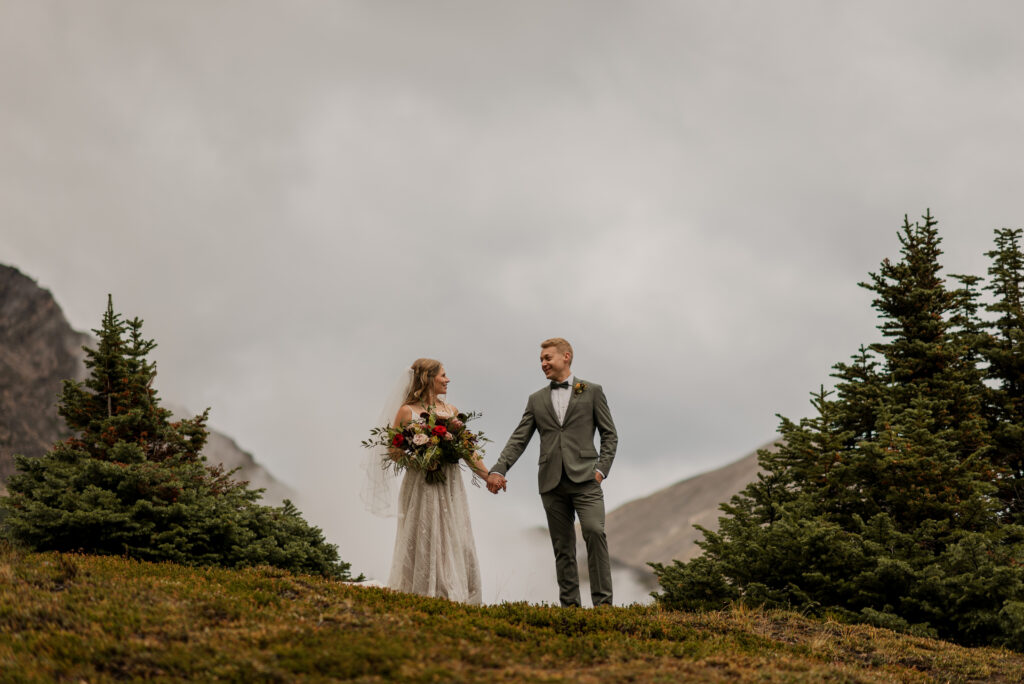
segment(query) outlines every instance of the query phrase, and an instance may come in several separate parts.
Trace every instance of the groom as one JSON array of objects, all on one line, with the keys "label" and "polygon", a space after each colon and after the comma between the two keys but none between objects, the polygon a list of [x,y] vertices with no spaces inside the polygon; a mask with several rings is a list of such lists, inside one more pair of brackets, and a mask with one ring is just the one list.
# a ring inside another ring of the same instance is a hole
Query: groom
[{"label": "groom", "polygon": [[[488,488],[493,494],[506,487],[505,475],[522,454],[535,431],[540,432],[539,489],[546,514],[555,558],[561,606],[581,606],[576,559],[576,538],[573,516],[578,515],[587,550],[592,601],[594,606],[612,604],[612,582],[605,530],[605,511],[601,483],[608,475],[617,448],[617,433],[601,386],[573,377],[570,367],[573,357],[572,347],[564,338],[552,338],[541,343],[541,367],[550,384],[529,396],[522,420],[509,439],[488,478]],[[600,434],[600,454],[594,447],[594,431]]]}]

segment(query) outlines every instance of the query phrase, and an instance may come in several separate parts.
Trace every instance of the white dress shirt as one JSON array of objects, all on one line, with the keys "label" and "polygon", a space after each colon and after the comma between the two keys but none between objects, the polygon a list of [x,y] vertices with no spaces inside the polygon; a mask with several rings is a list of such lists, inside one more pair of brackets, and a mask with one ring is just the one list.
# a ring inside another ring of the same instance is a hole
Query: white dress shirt
[{"label": "white dress shirt", "polygon": [[566,380],[570,384],[566,388],[553,388],[550,390],[551,394],[551,400],[554,407],[559,424],[563,423],[568,404],[570,400],[574,377],[570,374]]}]

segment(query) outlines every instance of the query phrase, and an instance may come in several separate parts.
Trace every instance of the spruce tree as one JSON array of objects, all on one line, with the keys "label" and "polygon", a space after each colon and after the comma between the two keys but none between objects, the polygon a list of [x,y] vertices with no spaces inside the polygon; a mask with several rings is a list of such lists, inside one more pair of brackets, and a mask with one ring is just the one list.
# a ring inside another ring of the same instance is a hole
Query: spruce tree
[{"label": "spruce tree", "polygon": [[157,367],[147,358],[156,343],[143,337],[141,319],[124,320],[109,301],[98,330],[96,349],[85,348],[88,377],[84,382],[64,381],[58,408],[73,435],[39,459],[16,457],[18,471],[7,483],[11,495],[3,500],[5,533],[11,538],[33,549],[124,555],[145,560],[234,567],[264,564],[341,579],[351,579],[350,564],[339,561],[336,546],[327,543],[319,529],[308,525],[290,502],[276,508],[259,505],[261,491],[234,480],[220,465],[208,466],[202,453],[207,437],[208,410],[194,418],[172,421],[172,412],[161,407],[154,383]]},{"label": "spruce tree", "polygon": [[896,263],[887,259],[863,286],[872,291],[884,341],[862,348],[850,363],[835,364],[836,399],[823,390],[812,398],[816,416],[796,423],[782,417],[778,452],[760,452],[763,475],[724,506],[718,532],[704,530],[703,555],[687,563],[653,564],[663,591],[656,598],[667,608],[712,608],[731,601],[797,609],[976,644],[997,643],[1024,649],[1024,528],[1001,521],[1006,506],[996,494],[1001,471],[993,464],[991,398],[980,363],[985,332],[979,317],[978,278],[958,275],[959,286],[949,287],[941,274],[941,243],[934,218],[927,212],[922,224],[905,221],[900,232],[901,257]]},{"label": "spruce tree", "polygon": [[[877,439],[865,443],[864,469],[856,478],[862,482],[878,482],[883,486],[882,509],[907,525],[954,515],[960,503],[991,493],[992,465],[986,457],[990,442],[983,416],[985,388],[973,348],[975,329],[972,320],[974,296],[967,288],[948,289],[940,273],[941,240],[936,227],[937,221],[927,212],[923,224],[910,224],[906,217],[899,237],[903,259],[894,264],[887,259],[863,286],[877,294],[873,304],[883,321],[878,327],[887,340],[870,346],[881,357],[887,383],[882,399]],[[991,525],[997,520],[993,516],[980,525]]]},{"label": "spruce tree", "polygon": [[1007,521],[1024,525],[1024,255],[1021,248],[1022,229],[1002,229],[996,231],[994,250],[987,252],[992,262],[988,270],[990,281],[986,287],[993,295],[994,301],[985,308],[995,316],[981,353],[989,365],[986,374],[993,386],[989,408],[989,418],[994,446],[993,460],[1002,470],[998,483]]}]

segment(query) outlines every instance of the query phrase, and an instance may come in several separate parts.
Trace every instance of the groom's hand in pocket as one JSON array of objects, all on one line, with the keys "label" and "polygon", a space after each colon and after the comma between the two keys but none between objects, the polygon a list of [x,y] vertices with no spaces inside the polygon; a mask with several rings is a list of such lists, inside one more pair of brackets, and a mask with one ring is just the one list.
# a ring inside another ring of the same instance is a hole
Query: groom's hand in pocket
[{"label": "groom's hand in pocket", "polygon": [[598,484],[601,484],[604,478],[600,471],[595,471],[595,479]]}]

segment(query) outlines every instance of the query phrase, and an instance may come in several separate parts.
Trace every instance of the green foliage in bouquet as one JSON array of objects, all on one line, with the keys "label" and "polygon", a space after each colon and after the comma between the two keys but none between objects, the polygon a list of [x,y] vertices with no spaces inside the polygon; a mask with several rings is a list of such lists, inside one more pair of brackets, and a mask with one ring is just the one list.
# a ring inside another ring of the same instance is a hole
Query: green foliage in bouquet
[{"label": "green foliage in bouquet", "polygon": [[[953,288],[940,276],[940,238],[930,212],[921,224],[905,222],[900,235],[902,260],[894,263],[887,259],[863,286],[874,293],[884,341],[860,349],[850,362],[834,365],[835,393],[822,389],[812,396],[816,416],[794,422],[782,416],[777,449],[758,452],[762,475],[722,507],[718,531],[703,530],[702,555],[686,563],[652,564],[662,589],[655,597],[665,608],[718,609],[731,602],[789,608],[973,644],[996,644],[1024,650],[1024,308],[1024,269],[1019,230],[997,230],[988,287],[995,301],[982,308],[977,276],[955,276]],[[982,320],[983,308],[999,318]]]},{"label": "green foliage in bouquet", "polygon": [[209,466],[201,453],[207,439],[207,411],[194,418],[171,422],[171,412],[161,407],[153,383],[156,373],[155,364],[146,358],[156,344],[141,337],[141,319],[123,321],[109,299],[94,349],[86,348],[89,377],[83,382],[65,381],[59,403],[59,412],[74,435],[39,459],[16,457],[18,472],[8,481],[10,495],[0,502],[5,513],[3,524],[6,536],[33,549],[121,555],[144,560],[233,567],[265,565],[346,580],[351,579],[349,563],[340,562],[336,546],[327,543],[320,529],[309,525],[289,500],[278,508],[258,504],[262,490],[249,489],[247,483],[234,481],[221,465]]}]

